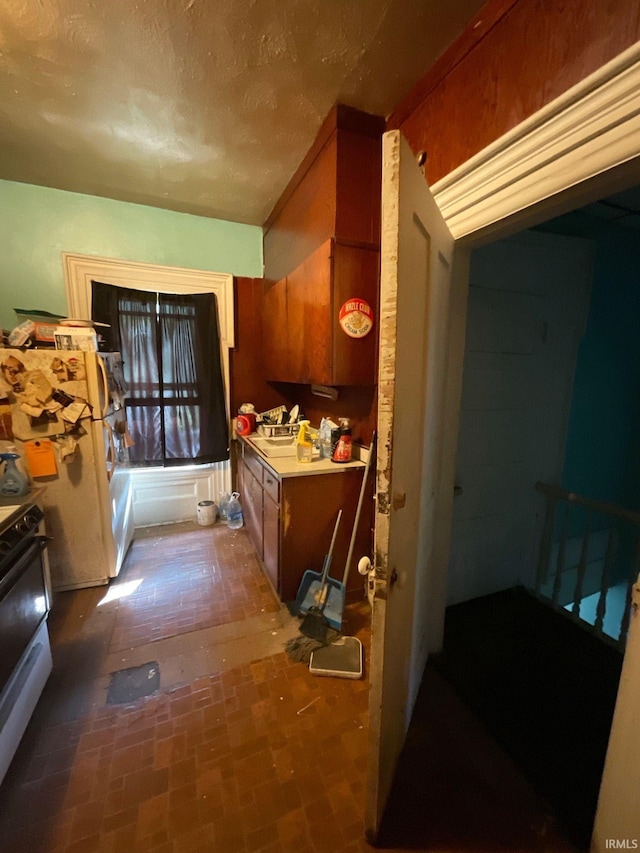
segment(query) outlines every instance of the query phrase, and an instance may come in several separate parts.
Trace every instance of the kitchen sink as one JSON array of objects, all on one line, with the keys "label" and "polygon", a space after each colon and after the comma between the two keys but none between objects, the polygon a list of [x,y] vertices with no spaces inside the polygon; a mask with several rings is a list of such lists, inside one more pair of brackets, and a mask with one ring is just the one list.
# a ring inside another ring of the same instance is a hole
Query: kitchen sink
[{"label": "kitchen sink", "polygon": [[296,436],[288,435],[282,436],[274,436],[270,437],[264,436],[250,436],[249,441],[260,451],[268,457],[284,457],[296,455]]}]

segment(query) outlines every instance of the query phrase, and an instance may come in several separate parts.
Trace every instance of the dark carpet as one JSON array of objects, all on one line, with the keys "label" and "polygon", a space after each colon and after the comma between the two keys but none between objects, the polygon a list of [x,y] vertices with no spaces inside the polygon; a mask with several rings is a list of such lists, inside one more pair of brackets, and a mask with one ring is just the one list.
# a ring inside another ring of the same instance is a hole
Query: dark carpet
[{"label": "dark carpet", "polygon": [[570,833],[575,844],[586,849],[590,840],[622,663],[622,654],[575,623],[566,613],[556,611],[520,587],[450,607],[446,613],[444,649],[432,662],[467,706],[520,767],[531,784],[548,803]]}]

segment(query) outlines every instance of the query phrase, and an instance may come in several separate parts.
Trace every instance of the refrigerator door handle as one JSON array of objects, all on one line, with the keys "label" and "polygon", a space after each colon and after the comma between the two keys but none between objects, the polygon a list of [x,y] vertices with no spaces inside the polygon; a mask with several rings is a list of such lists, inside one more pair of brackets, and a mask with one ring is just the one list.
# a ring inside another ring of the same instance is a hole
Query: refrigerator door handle
[{"label": "refrigerator door handle", "polygon": [[108,449],[106,463],[107,480],[110,482],[116,467],[117,460],[115,444],[113,435],[113,431],[110,425],[107,421],[103,421],[103,426],[107,434],[108,440]]},{"label": "refrigerator door handle", "polygon": [[96,357],[99,365],[102,378],[103,392],[103,401],[101,417],[105,418],[108,413],[110,404],[109,383],[106,368],[103,360],[98,354]]}]

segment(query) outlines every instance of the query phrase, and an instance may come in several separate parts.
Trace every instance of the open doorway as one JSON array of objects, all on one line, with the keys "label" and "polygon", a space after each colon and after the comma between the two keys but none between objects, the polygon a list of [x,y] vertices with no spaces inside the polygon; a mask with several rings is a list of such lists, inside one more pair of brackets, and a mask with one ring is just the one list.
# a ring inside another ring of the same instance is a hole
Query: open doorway
[{"label": "open doorway", "polygon": [[[440,670],[556,811],[579,845],[589,845],[617,692],[630,605],[631,585],[638,572],[635,557],[639,529],[632,519],[602,512],[591,513],[589,534],[583,532],[585,506],[572,500],[563,529],[564,504],[555,507],[555,528],[545,531],[545,503],[535,485],[543,482],[604,507],[634,514],[638,509],[640,347],[635,329],[640,321],[638,194],[634,189],[606,198],[472,253],[444,651],[437,661]],[[549,537],[546,571],[544,579],[539,577],[545,536]]]}]

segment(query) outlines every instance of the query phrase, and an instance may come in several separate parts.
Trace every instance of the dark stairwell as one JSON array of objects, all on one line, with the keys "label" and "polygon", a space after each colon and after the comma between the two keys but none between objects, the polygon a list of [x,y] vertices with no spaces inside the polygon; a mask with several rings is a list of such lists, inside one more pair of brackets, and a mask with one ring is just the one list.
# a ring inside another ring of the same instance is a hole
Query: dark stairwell
[{"label": "dark stairwell", "polygon": [[515,761],[534,788],[549,805],[579,847],[588,849],[622,664],[622,652],[590,633],[563,611],[555,609],[519,586],[447,608],[443,652],[433,660],[437,669],[488,731]]}]

